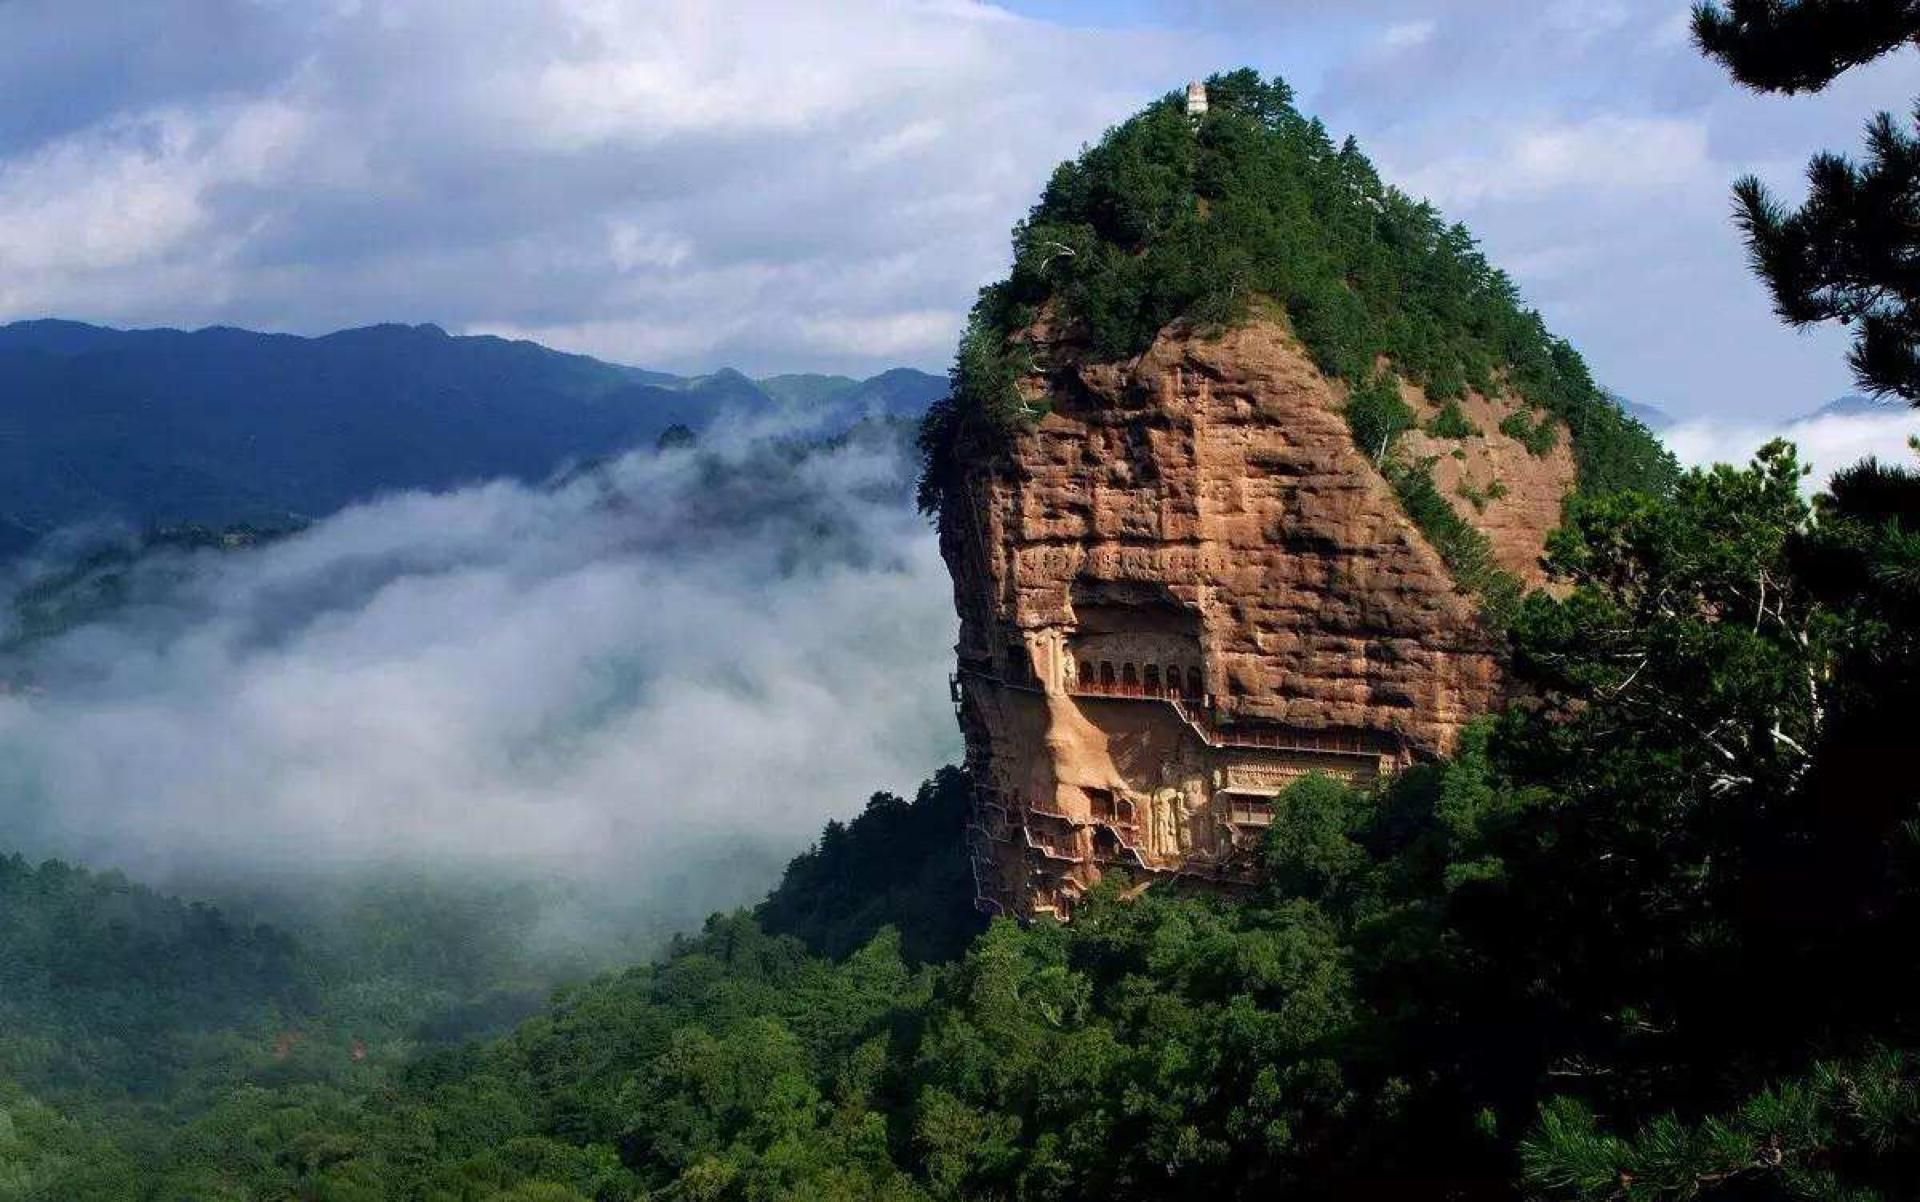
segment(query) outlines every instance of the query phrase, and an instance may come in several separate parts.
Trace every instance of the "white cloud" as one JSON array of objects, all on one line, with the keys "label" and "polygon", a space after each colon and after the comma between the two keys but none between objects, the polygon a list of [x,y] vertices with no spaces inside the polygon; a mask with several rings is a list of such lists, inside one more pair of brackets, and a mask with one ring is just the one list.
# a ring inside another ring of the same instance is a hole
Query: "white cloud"
[{"label": "white cloud", "polygon": [[1545,24],[1558,34],[1583,40],[1602,36],[1625,26],[1635,18],[1628,4],[1599,2],[1592,0],[1560,0],[1544,8]]},{"label": "white cloud", "polygon": [[690,240],[664,230],[646,228],[636,223],[615,218],[609,221],[608,248],[613,264],[622,273],[645,269],[672,269],[687,261],[695,252]]},{"label": "white cloud", "polygon": [[301,113],[283,104],[266,102],[203,113],[163,110],[116,121],[12,160],[0,160],[0,288],[19,287],[21,280],[138,267],[178,251],[193,235],[211,233],[208,194],[218,188],[261,183],[292,162],[302,148],[307,126]]},{"label": "white cloud", "polygon": [[1784,438],[1796,444],[1801,461],[1813,468],[1807,479],[1808,490],[1818,489],[1837,470],[1872,455],[1885,462],[1910,464],[1914,459],[1907,440],[1920,432],[1920,415],[1904,407],[1891,407],[1883,414],[1821,416],[1783,424],[1743,423],[1721,419],[1686,421],[1662,433],[1662,438],[1684,464],[1697,466],[1720,462],[1745,464],[1761,446],[1775,438]]},{"label": "white cloud", "polygon": [[1690,46],[1692,34],[1691,9],[1676,9],[1663,20],[1657,22],[1650,33],[1648,44],[1656,49],[1671,50]]},{"label": "white cloud", "polygon": [[956,310],[926,310],[868,315],[829,314],[818,316],[803,315],[799,319],[800,326],[809,342],[855,355],[863,348],[883,355],[904,356],[936,339],[948,337],[964,319],[964,313]]},{"label": "white cloud", "polygon": [[[977,4],[849,0],[829,6],[757,0],[511,0],[479,10],[450,0],[320,8],[255,30],[229,54],[284,66],[176,79],[177,95],[142,91],[100,118],[0,156],[0,251],[0,319],[57,313],[129,323],[195,324],[212,321],[311,330],[382,319],[436,320],[452,328],[569,331],[668,329],[658,336],[622,339],[669,368],[876,368],[903,359],[934,367],[946,361],[958,329],[925,316],[963,313],[979,285],[1004,269],[1009,229],[1058,158],[1180,77],[1185,33],[1068,29]],[[52,38],[56,30],[0,4],[0,38]],[[890,338],[876,347],[849,343],[847,312]],[[889,275],[886,263],[914,258],[912,278]],[[166,133],[142,145],[128,130]],[[865,283],[885,291],[824,293]]]},{"label": "white cloud", "polygon": [[[1783,327],[1747,266],[1730,214],[1730,181],[1752,170],[1794,197],[1807,159],[1821,149],[1856,149],[1861,121],[1878,107],[1903,111],[1920,91],[1920,55],[1902,51],[1849,74],[1815,97],[1761,97],[1740,88],[1689,44],[1686,5],[1664,0],[1610,0],[1602,5],[1533,0],[1461,0],[1451,3],[1367,0],[1367,22],[1433,20],[1435,32],[1417,52],[1385,58],[1363,46],[1339,52],[1304,99],[1338,135],[1353,132],[1392,182],[1433,199],[1476,233],[1492,261],[1510,271],[1553,328],[1580,347],[1599,379],[1627,394],[1684,414],[1764,410],[1780,416],[1804,411],[1849,390],[1844,331],[1827,327],[1805,335]],[[1249,37],[1287,38],[1312,5],[1236,9]]]},{"label": "white cloud", "polygon": [[1399,22],[1388,26],[1381,37],[1382,46],[1389,51],[1399,51],[1423,45],[1431,41],[1438,26],[1436,20],[1427,19]]},{"label": "white cloud", "polygon": [[1580,119],[1522,124],[1473,139],[1471,150],[1405,167],[1398,174],[1406,190],[1447,206],[1466,206],[1555,194],[1662,193],[1708,181],[1720,187],[1719,175],[1709,169],[1707,127],[1698,119],[1604,115]]},{"label": "white cloud", "polygon": [[439,495],[407,494],[350,510],[260,551],[152,561],[135,579],[132,605],[39,649],[28,665],[38,691],[0,695],[0,844],[178,880],[252,872],[295,882],[380,864],[558,873],[603,895],[650,903],[678,921],[753,898],[771,879],[715,867],[740,853],[776,865],[877,788],[908,790],[958,750],[940,655],[954,631],[949,587],[931,531],[904,500],[893,451],[855,447],[787,469],[777,456],[721,442],[721,472],[691,455],[637,456],[555,492],[498,484]]},{"label": "white cloud", "polygon": [[[1008,227],[1025,212],[1055,163],[1157,94],[1240,60],[1289,76],[1337,135],[1354,132],[1390,178],[1467,222],[1609,383],[1682,411],[1749,404],[1753,395],[1795,412],[1847,389],[1841,336],[1794,337],[1773,319],[1727,221],[1727,182],[1753,169],[1789,190],[1811,152],[1856,146],[1862,117],[1920,94],[1920,55],[1894,54],[1813,97],[1768,100],[1744,93],[1686,43],[1684,6],[1670,0],[1287,3],[1175,0],[1108,13],[1048,3],[1043,21],[977,3],[761,0],[506,0],[480,8],[447,0],[316,6],[173,0],[101,19],[33,1],[0,5],[0,63],[10,84],[0,143],[0,319],[56,313],[126,323],[234,323],[311,331],[376,320],[435,320],[451,328],[516,330],[669,368],[872,370],[901,359],[940,369],[977,288],[1005,269]],[[245,113],[282,114],[287,127],[251,141],[231,130]],[[129,137],[167,127],[173,140]]]}]

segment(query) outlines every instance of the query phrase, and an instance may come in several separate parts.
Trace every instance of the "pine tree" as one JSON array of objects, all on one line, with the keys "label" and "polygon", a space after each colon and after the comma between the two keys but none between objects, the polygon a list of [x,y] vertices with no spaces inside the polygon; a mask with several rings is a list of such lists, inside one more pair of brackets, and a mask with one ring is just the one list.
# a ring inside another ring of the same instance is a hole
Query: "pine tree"
[{"label": "pine tree", "polygon": [[1739,82],[1755,90],[1794,93],[1820,90],[1842,73],[1920,38],[1920,3],[1915,0],[1728,0],[1724,8],[1718,3],[1697,3],[1693,16],[1694,35],[1703,52],[1723,63]]},{"label": "pine tree", "polygon": [[[1792,325],[1805,326],[1833,320],[1858,327],[1848,359],[1859,387],[1876,394],[1896,395],[1920,406],[1920,233],[1920,140],[1883,112],[1868,124],[1864,164],[1827,152],[1814,157],[1809,167],[1809,196],[1798,210],[1787,210],[1752,175],[1735,184],[1737,219],[1745,234],[1751,263],[1773,293],[1777,315]],[[1920,39],[1920,0],[1731,0],[1724,6],[1700,3],[1694,11],[1694,37],[1701,48],[1751,89],[1791,93],[1819,90],[1849,69]]]}]

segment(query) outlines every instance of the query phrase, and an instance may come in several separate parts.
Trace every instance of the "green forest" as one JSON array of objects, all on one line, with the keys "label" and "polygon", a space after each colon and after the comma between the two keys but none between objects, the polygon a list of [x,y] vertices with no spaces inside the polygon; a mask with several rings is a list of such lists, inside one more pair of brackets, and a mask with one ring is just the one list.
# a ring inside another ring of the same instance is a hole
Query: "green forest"
[{"label": "green forest", "polygon": [[1664,494],[1624,493],[1581,508],[1551,549],[1561,594],[1526,597],[1509,636],[1532,700],[1480,723],[1454,760],[1416,768],[1369,792],[1310,777],[1282,796],[1264,850],[1268,884],[1240,901],[1107,882],[1070,924],[974,923],[960,837],[968,782],[947,769],[910,801],[878,795],[853,822],[831,825],[757,911],[718,916],[653,963],[569,987],[505,1036],[354,1061],[338,1020],[275,1052],[260,1016],[326,1012],[328,990],[355,996],[283,938],[62,867],[6,866],[8,957],[9,1039],[75,1049],[10,1086],[0,1137],[0,1198],[575,1199],[1365,1197],[1636,1199],[1901,1199],[1920,1188],[1920,1037],[1907,1004],[1920,925],[1920,811],[1888,770],[1920,697],[1920,475],[1872,462],[1844,471],[1810,504],[1793,451],[1775,445],[1748,467],[1691,471]]},{"label": "green forest", "polygon": [[[1173,321],[1224,326],[1274,303],[1324,367],[1350,384],[1349,420],[1384,462],[1405,425],[1387,371],[1445,400],[1470,389],[1523,397],[1524,442],[1571,437],[1581,481],[1545,557],[1551,588],[1498,598],[1517,701],[1473,724],[1455,755],[1364,788],[1310,775],[1276,798],[1259,889],[1233,898],[1110,875],[1065,925],[977,917],[962,843],[971,783],[955,768],[825,828],[757,908],[713,917],[648,963],[579,980],[521,955],[528,897],[394,886],[331,937],[248,920],[65,864],[0,859],[0,1202],[268,1200],[311,1202],[761,1202],[765,1200],[1418,1199],[1602,1202],[1898,1202],[1920,1194],[1920,801],[1901,764],[1920,705],[1920,470],[1867,459],[1818,483],[1784,442],[1741,464],[1683,471],[1608,400],[1459,228],[1379,182],[1366,160],[1294,110],[1286,85],[1241,71],[1210,79],[1214,107],[1196,128],[1170,96],[1059,169],[1017,236],[1013,275],[983,292],[954,367],[955,392],[923,429],[928,506],[1024,412],[1010,387],[1029,367],[1019,333],[1049,304],[1100,354],[1130,355]],[[1913,397],[1912,223],[1846,219],[1920,212],[1901,139],[1883,123],[1864,169],[1829,157],[1802,212],[1741,184],[1742,229],[1787,321],[1836,317],[1834,280],[1856,289],[1862,385]],[[1911,6],[1754,3],[1697,11],[1699,42],[1750,86],[1799,91],[1920,35]],[[1430,534],[1441,520],[1412,475],[1400,495]],[[1865,16],[1833,27],[1817,18],[1846,6]]]}]

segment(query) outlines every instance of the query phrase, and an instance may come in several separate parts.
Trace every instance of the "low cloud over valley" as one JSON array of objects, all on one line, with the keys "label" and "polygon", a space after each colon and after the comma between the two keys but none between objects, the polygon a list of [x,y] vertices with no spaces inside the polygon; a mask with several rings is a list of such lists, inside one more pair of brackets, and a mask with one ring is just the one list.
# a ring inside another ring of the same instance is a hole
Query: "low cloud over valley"
[{"label": "low cloud over valley", "polygon": [[1820,487],[1833,472],[1870,455],[1888,463],[1915,467],[1915,456],[1906,441],[1920,432],[1920,415],[1902,403],[1889,403],[1872,411],[1818,414],[1786,423],[1713,419],[1684,421],[1662,431],[1660,435],[1684,465],[1699,466],[1717,462],[1746,463],[1761,446],[1781,437],[1795,444],[1802,462],[1813,468],[1806,481],[1809,492]]},{"label": "low cloud over valley", "polygon": [[700,451],[634,455],[544,490],[499,482],[438,495],[402,494],[344,511],[297,535],[248,551],[149,554],[127,576],[127,597],[104,616],[18,653],[0,707],[0,845],[120,867],[154,881],[324,881],[368,867],[515,870],[565,878],[579,889],[679,924],[758,895],[828,816],[851,814],[875,788],[909,791],[958,748],[944,685],[952,603],[932,532],[904,498],[907,468],[896,439],[878,438],[803,457],[744,435],[709,439]]}]

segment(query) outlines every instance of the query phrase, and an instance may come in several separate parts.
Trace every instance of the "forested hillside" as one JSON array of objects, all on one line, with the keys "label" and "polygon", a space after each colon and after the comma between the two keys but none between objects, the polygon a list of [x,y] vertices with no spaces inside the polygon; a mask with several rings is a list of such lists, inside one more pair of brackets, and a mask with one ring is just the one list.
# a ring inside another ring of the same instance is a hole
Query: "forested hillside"
[{"label": "forested hillside", "polygon": [[[1432,206],[1384,183],[1353,138],[1336,146],[1321,123],[1297,111],[1289,86],[1244,69],[1208,78],[1206,112],[1189,116],[1182,95],[1165,95],[1056,170],[1031,212],[1013,231],[1011,274],[981,291],[959,345],[952,396],[931,408],[923,429],[922,508],[953,515],[946,502],[966,497],[970,471],[993,472],[1057,397],[1099,388],[1078,378],[1079,364],[1127,364],[1164,336],[1214,338],[1245,322],[1265,322],[1335,382],[1356,447],[1378,466],[1406,512],[1496,627],[1510,618],[1522,587],[1502,566],[1487,535],[1442,488],[1434,472],[1438,457],[1407,448],[1403,436],[1416,430],[1453,444],[1481,432],[1464,417],[1462,402],[1497,402],[1490,424],[1522,454],[1537,460],[1570,443],[1579,496],[1665,487],[1676,471],[1673,458],[1645,427],[1596,385],[1579,353],[1524,304],[1510,277],[1487,261],[1464,226],[1447,223]],[[1454,493],[1480,511],[1509,487],[1498,479]],[[1408,385],[1439,410],[1424,415],[1406,400]]]},{"label": "forested hillside", "polygon": [[866,416],[915,416],[946,389],[944,380],[905,368],[809,393],[763,387],[735,370],[684,379],[493,337],[454,337],[433,326],[376,326],[312,338],[231,329],[122,331],[58,321],[33,321],[0,326],[0,555],[29,546],[35,537],[68,524],[105,518],[129,523],[281,526],[318,517],[381,492],[412,488],[441,488],[503,476],[538,482],[570,463],[651,445],[676,424],[697,432],[722,414],[770,415],[783,404],[830,433]]},{"label": "forested hillside", "polygon": [[223,1164],[234,1148],[193,1125],[254,1098],[282,1112],[287,1137],[298,1135],[297,1108],[318,1098],[372,1098],[421,1051],[507,1028],[542,1006],[555,981],[580,973],[575,958],[534,937],[547,902],[524,886],[418,875],[373,876],[339,883],[329,898],[300,907],[278,894],[281,921],[269,923],[202,902],[186,903],[110,873],[0,856],[0,1199],[215,1198],[266,1187],[259,1165]]},{"label": "forested hillside", "polygon": [[199,1050],[195,1042],[232,1029],[274,1030],[316,1007],[320,984],[315,965],[303,960],[290,937],[269,927],[237,924],[215,909],[163,897],[113,874],[94,874],[53,860],[34,867],[17,857],[0,858],[0,1073],[55,1092],[83,1082],[109,1092],[152,1097],[168,1091]]},{"label": "forested hillside", "polygon": [[[1351,137],[1336,148],[1322,123],[1297,111],[1288,85],[1244,69],[1207,79],[1208,112],[1190,120],[1179,95],[1164,96],[1057,170],[1014,237],[1010,277],[983,289],[959,348],[952,400],[935,408],[926,433],[927,474],[922,503],[932,505],[966,457],[991,453],[996,430],[1031,417],[1014,384],[1025,373],[1045,370],[1047,338],[1083,344],[1095,358],[1118,359],[1140,352],[1172,321],[1219,328],[1263,310],[1283,317],[1323,369],[1366,398],[1397,378],[1419,385],[1437,402],[1466,394],[1516,395],[1534,410],[1531,438],[1546,442],[1569,430],[1585,492],[1660,486],[1673,475],[1673,462],[1645,430],[1597,387],[1577,351],[1549,331],[1538,313],[1524,307],[1511,278],[1484,259],[1466,228],[1445,222],[1431,205],[1386,185]],[[1378,405],[1359,421],[1381,421]],[[1376,446],[1381,430],[1361,439]]]},{"label": "forested hillside", "polygon": [[[1873,463],[1843,473],[1809,506],[1791,452],[1776,448],[1751,467],[1687,474],[1668,497],[1632,493],[1584,508],[1553,550],[1558,590],[1529,596],[1513,623],[1515,663],[1536,700],[1486,721],[1454,761],[1417,768],[1370,792],[1311,777],[1282,796],[1265,848],[1268,885],[1243,900],[1110,881],[1068,926],[997,923],[969,943],[960,825],[966,781],[947,772],[910,804],[883,796],[801,858],[758,914],[718,917],[658,962],[567,991],[510,1037],[387,1067],[277,1075],[270,1061],[198,1092],[171,1128],[105,1112],[15,1101],[0,1178],[20,1198],[1114,1198],[1220,1197],[1909,1198],[1920,1182],[1920,1038],[1905,1002],[1920,919],[1917,798],[1887,773],[1920,693],[1919,476]],[[244,968],[238,997],[263,970],[273,1004],[301,979],[273,966],[276,945],[162,908],[173,932]],[[101,970],[173,946],[129,933]],[[91,956],[98,945],[42,934],[25,946]],[[11,879],[44,893],[68,876],[14,866]]]}]

